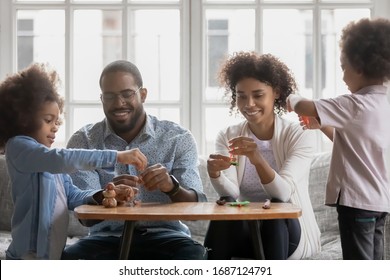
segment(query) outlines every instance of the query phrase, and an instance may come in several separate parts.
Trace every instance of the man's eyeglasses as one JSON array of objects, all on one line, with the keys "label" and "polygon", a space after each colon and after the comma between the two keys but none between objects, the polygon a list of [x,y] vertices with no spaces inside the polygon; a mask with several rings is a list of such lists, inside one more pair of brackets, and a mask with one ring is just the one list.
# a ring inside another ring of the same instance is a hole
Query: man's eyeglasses
[{"label": "man's eyeglasses", "polygon": [[122,100],[127,101],[132,101],[136,95],[142,87],[140,87],[136,90],[126,90],[119,93],[114,93],[110,92],[104,93],[101,94],[101,99],[103,103],[110,103],[116,100],[116,98],[120,97]]}]

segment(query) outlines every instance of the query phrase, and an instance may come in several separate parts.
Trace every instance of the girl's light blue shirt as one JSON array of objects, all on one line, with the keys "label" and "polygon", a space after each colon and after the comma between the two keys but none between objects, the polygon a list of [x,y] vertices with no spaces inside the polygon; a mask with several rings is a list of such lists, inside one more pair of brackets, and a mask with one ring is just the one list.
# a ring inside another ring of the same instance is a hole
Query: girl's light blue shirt
[{"label": "girl's light blue shirt", "polygon": [[14,206],[12,221],[12,241],[6,253],[8,259],[19,259],[25,254],[31,252],[35,253],[37,258],[49,259],[50,231],[57,193],[56,178],[62,183],[67,199],[68,209],[72,210],[82,204],[97,204],[92,197],[96,190],[84,191],[73,185],[72,180],[68,174],[80,170],[92,170],[96,168],[106,168],[114,166],[116,162],[117,152],[112,150],[58,149],[50,149],[28,136],[17,136],[8,140],[6,147],[6,158],[8,171],[12,186],[12,195]]}]

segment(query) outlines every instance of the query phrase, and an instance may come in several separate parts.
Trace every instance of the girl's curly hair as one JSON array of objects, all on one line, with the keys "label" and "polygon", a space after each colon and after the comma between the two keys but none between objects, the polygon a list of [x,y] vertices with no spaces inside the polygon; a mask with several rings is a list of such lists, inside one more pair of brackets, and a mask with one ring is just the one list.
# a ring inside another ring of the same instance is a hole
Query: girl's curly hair
[{"label": "girl's curly hair", "polygon": [[281,96],[275,101],[274,108],[274,112],[280,115],[286,112],[286,100],[287,96],[296,92],[298,88],[292,73],[288,67],[276,57],[270,54],[263,54],[261,55],[254,52],[237,52],[224,62],[221,68],[218,76],[220,84],[225,88],[225,95],[230,101],[230,112],[231,114],[236,106],[236,86],[239,81],[246,78],[253,78],[272,87]]},{"label": "girl's curly hair", "polygon": [[37,121],[37,113],[45,102],[57,102],[61,113],[63,112],[64,102],[62,98],[57,92],[60,82],[58,73],[47,65],[39,63],[34,63],[28,67],[14,74],[7,77],[0,85],[0,147],[4,147],[8,139],[17,135],[27,135],[39,129],[40,125]]},{"label": "girl's curly hair", "polygon": [[378,78],[384,81],[390,80],[390,21],[384,18],[372,19],[363,18],[358,21],[349,23],[342,31],[340,42],[339,42],[341,51],[346,57],[349,62],[354,69],[362,72],[365,77],[370,78]]}]

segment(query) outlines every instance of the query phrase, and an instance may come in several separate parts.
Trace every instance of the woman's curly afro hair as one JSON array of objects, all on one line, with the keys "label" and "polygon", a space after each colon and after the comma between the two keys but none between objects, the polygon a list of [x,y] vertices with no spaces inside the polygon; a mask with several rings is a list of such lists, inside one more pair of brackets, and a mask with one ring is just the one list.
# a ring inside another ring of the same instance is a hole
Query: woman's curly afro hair
[{"label": "woman's curly afro hair", "polygon": [[246,78],[253,78],[272,87],[280,96],[275,102],[274,109],[275,113],[282,114],[286,112],[286,100],[287,96],[296,92],[297,90],[297,85],[292,73],[288,67],[276,57],[270,54],[263,54],[261,55],[254,52],[238,52],[235,53],[223,63],[218,76],[220,84],[225,88],[225,95],[230,101],[230,112],[232,113],[236,105],[236,86],[239,81]]}]

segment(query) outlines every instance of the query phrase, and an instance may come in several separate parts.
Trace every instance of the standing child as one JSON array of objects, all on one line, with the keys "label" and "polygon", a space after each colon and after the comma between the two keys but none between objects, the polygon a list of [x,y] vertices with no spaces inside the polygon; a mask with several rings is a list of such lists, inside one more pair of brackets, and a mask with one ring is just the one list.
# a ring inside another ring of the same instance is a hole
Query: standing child
[{"label": "standing child", "polygon": [[[117,162],[134,165],[142,171],[146,165],[146,157],[136,148],[128,151],[67,149],[49,149],[54,141],[60,122],[60,115],[63,109],[63,101],[57,92],[58,76],[57,72],[49,69],[44,64],[34,64],[24,70],[5,79],[0,85],[0,147],[5,147],[6,160],[12,186],[14,209],[12,220],[12,241],[6,253],[8,259],[60,259],[66,241],[68,221],[68,209],[72,210],[77,206],[88,203],[97,204],[102,201],[101,191],[82,191],[73,184],[69,175],[61,173],[74,172],[81,169],[88,170],[98,168],[113,168]],[[119,185],[115,188],[119,202],[132,199],[135,194],[131,186]]]},{"label": "standing child", "polygon": [[297,96],[289,96],[288,103],[289,110],[294,110],[298,115],[311,117],[309,123],[303,124],[305,128],[319,128],[334,142],[326,195],[326,204],[337,207],[342,249],[344,259],[383,259],[384,253],[384,225],[386,216],[390,209],[390,182],[387,173],[385,159],[386,152],[390,145],[390,128],[388,122],[390,118],[390,105],[387,99],[384,83],[390,79],[390,21],[383,19],[370,20],[365,18],[357,22],[352,22],[344,28],[340,41],[341,53],[341,65],[343,72],[343,79],[351,93],[339,96],[335,98],[310,101]]}]

